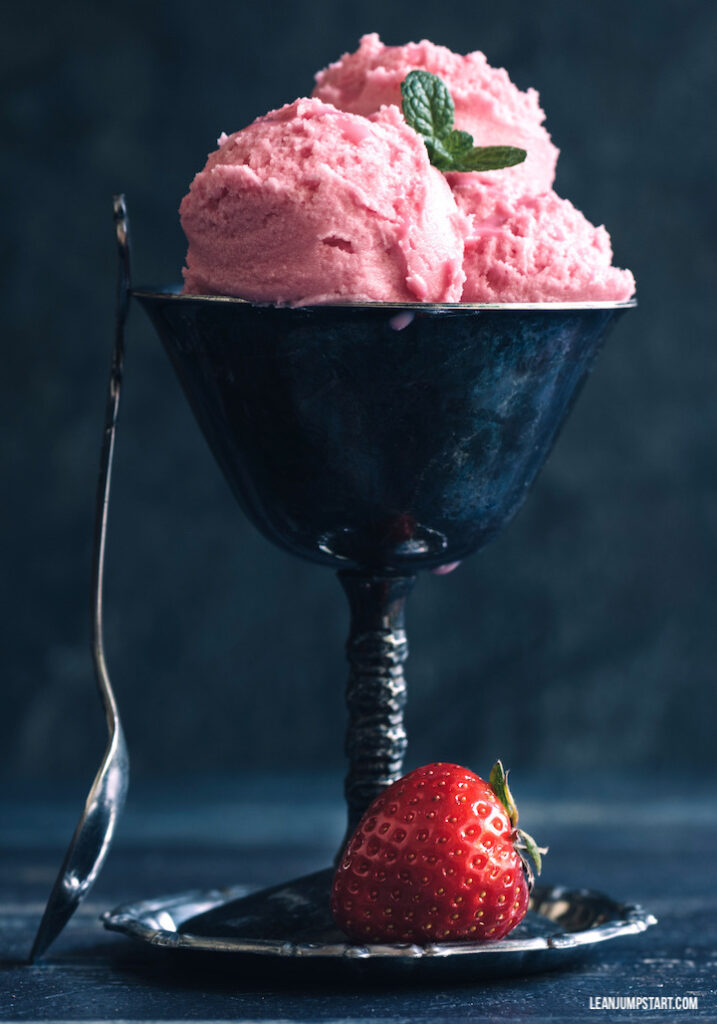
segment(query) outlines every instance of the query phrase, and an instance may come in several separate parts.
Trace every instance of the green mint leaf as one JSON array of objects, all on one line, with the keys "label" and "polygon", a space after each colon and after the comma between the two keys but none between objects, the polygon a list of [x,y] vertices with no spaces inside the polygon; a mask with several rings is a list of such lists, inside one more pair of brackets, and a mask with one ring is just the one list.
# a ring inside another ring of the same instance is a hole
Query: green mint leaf
[{"label": "green mint leaf", "polygon": [[447,87],[440,77],[424,70],[413,70],[406,76],[401,85],[403,115],[408,125],[424,138],[431,163],[441,171],[486,171],[512,166],[526,160],[526,150],[510,146],[496,146],[474,147],[472,137],[468,132],[453,129],[455,110],[453,100]]},{"label": "green mint leaf", "polygon": [[445,146],[443,140],[430,139],[424,138],[430,161],[437,169],[444,171],[448,171],[453,169],[454,161],[452,154]]},{"label": "green mint leaf", "polygon": [[472,147],[469,151],[461,152],[455,156],[453,170],[460,171],[485,171],[504,168],[518,164],[524,161],[527,155],[526,150],[510,146],[491,146],[487,147]]},{"label": "green mint leaf", "polygon": [[452,98],[444,82],[437,76],[422,70],[413,70],[406,76],[401,85],[403,115],[410,127],[430,140],[439,140],[450,134],[454,121],[454,106]]},{"label": "green mint leaf", "polygon": [[446,148],[450,153],[455,162],[463,158],[474,149],[472,136],[468,132],[459,130],[454,130],[443,140]]}]

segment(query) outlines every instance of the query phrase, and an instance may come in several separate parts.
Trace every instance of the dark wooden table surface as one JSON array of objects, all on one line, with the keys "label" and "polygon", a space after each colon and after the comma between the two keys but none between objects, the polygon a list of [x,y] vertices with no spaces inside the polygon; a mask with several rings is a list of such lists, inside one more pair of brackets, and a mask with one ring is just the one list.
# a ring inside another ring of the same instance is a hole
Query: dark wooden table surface
[{"label": "dark wooden table surface", "polygon": [[[0,792],[0,1020],[49,1020],[426,1021],[489,1020],[717,1020],[717,783],[648,778],[638,781],[597,778],[554,781],[514,779],[525,827],[551,847],[543,876],[545,883],[599,889],[620,901],[643,903],[660,921],[644,934],[602,944],[583,962],[566,970],[523,978],[447,984],[370,984],[323,977],[306,981],[238,967],[231,959],[151,950],[120,935],[104,932],[97,916],[117,904],[161,894],[234,883],[260,887],[328,865],[343,828],[339,780],[295,776],[287,781],[269,777],[134,786],[113,852],[94,891],[42,963],[28,967],[25,960],[57,867],[84,796],[81,787]],[[608,996],[698,997],[699,1008],[680,1012],[670,1009],[613,1012],[591,1007]]]}]

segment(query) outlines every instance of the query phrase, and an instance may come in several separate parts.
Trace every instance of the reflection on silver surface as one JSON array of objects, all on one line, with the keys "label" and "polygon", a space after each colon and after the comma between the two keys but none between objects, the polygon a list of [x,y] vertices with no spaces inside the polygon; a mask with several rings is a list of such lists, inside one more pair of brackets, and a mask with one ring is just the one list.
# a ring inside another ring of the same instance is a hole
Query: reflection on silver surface
[{"label": "reflection on silver surface", "polygon": [[244,887],[190,892],[122,906],[102,915],[105,927],[158,947],[298,959],[374,962],[378,965],[438,962],[466,967],[474,977],[537,972],[564,965],[600,942],[642,932],[657,922],[654,916],[639,906],[622,904],[594,891],[541,886],[535,888],[528,916],[508,937],[493,943],[376,944],[356,945],[346,941],[331,920],[328,908],[328,893],[333,872],[329,869],[249,896]]}]

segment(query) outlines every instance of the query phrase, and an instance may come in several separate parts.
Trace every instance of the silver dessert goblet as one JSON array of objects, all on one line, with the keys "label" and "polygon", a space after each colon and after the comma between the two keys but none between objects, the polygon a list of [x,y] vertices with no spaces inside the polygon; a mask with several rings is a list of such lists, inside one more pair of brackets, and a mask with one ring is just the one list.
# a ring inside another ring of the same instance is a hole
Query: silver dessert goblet
[{"label": "silver dessert goblet", "polygon": [[[405,603],[419,569],[436,569],[464,559],[498,535],[521,506],[587,376],[608,328],[635,302],[543,303],[496,305],[368,302],[292,308],[255,305],[237,298],[184,295],[179,288],[129,290],[129,242],[124,197],[117,196],[115,212],[120,261],[117,325],[98,491],[92,649],[112,737],[123,735],[102,648],[102,573],[112,455],[118,407],[127,298],[130,293],[147,312],[167,352],[198,423],[244,512],[266,537],[289,552],[337,570],[350,607],[346,800],[349,836],[371,800],[401,775],[406,742],[403,715],[406,693],[403,665],[408,653],[404,617]],[[59,932],[94,880],[107,853],[126,788],[128,767],[122,743],[121,785],[93,787],[48,905],[33,953],[38,956]],[[289,906],[298,894],[322,921],[328,913],[328,871],[286,889]],[[220,929],[242,912],[232,904],[221,909]],[[217,929],[216,913],[204,925]]]},{"label": "silver dessert goblet", "polygon": [[[370,802],[401,775],[406,739],[403,717],[406,691],[403,667],[408,651],[404,618],[406,600],[419,569],[435,569],[463,559],[496,538],[521,506],[587,376],[608,329],[632,303],[553,303],[502,305],[366,303],[292,308],[255,305],[237,298],[184,295],[176,288],[132,293],[151,318],[198,423],[244,512],[266,537],[289,552],[336,570],[349,602],[346,756],[349,764],[345,785],[348,839]],[[426,947],[348,945],[330,919],[331,868],[258,893],[196,906],[190,899],[173,932],[156,938],[173,946],[305,959],[406,963],[433,957],[499,973],[538,969],[555,962],[555,948],[566,956],[594,938],[547,935],[560,912],[555,890],[535,887],[532,914],[486,958],[484,946],[439,943]],[[146,939],[148,904],[107,914],[106,925]],[[655,919],[633,907],[609,932],[609,937],[643,929]],[[560,890],[563,906],[572,906],[577,895]]]}]

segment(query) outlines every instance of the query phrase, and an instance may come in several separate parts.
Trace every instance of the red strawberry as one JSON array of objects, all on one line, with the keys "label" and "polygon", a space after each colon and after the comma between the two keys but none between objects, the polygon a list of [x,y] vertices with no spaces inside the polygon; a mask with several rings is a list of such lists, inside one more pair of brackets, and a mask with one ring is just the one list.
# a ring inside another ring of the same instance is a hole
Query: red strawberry
[{"label": "red strawberry", "polygon": [[418,768],[388,787],[369,807],[345,849],[333,881],[330,906],[336,921],[352,940],[362,942],[423,942],[461,940],[499,940],[520,922],[527,911],[533,876],[527,853],[540,871],[540,850],[531,838],[516,827],[518,816],[501,762],[496,763],[487,783],[467,769],[452,764],[436,763]]}]

